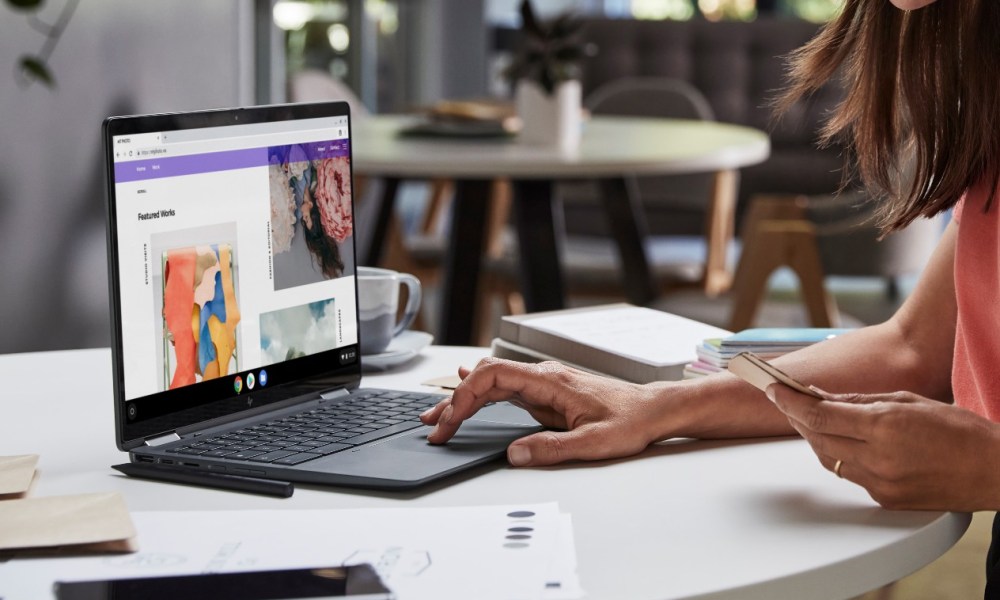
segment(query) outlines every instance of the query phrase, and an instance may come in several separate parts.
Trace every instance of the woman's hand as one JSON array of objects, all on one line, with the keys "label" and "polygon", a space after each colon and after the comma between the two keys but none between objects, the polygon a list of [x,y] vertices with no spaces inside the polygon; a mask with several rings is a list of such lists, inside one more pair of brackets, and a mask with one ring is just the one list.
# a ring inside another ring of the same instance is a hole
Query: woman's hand
[{"label": "woman's hand", "polygon": [[614,380],[576,370],[555,362],[528,364],[486,357],[474,370],[461,369],[459,373],[463,380],[451,396],[420,416],[423,423],[437,426],[427,437],[432,444],[443,444],[453,436],[463,422],[488,403],[507,401],[525,409],[545,427],[564,431],[542,431],[515,441],[508,447],[508,459],[513,466],[541,466],[572,460],[591,460],[628,456],[640,452],[653,441],[653,434],[647,430],[654,391],[649,387]]},{"label": "woman's hand", "polygon": [[886,508],[967,511],[1000,509],[1000,426],[969,411],[906,392],[883,394],[832,394],[820,392],[824,400],[798,393],[783,385],[773,384],[767,388],[767,395],[788,418],[790,423],[809,443],[824,467],[833,471],[841,460],[839,475],[864,487],[875,501]]}]

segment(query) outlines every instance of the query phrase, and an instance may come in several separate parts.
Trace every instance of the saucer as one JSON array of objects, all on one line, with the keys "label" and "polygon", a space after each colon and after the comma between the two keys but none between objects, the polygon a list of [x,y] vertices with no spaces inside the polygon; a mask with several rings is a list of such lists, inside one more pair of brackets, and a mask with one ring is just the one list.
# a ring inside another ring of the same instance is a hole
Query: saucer
[{"label": "saucer", "polygon": [[406,330],[392,340],[384,352],[372,355],[362,355],[361,359],[362,369],[366,371],[382,371],[405,363],[417,356],[421,351],[432,343],[434,338],[430,333]]}]

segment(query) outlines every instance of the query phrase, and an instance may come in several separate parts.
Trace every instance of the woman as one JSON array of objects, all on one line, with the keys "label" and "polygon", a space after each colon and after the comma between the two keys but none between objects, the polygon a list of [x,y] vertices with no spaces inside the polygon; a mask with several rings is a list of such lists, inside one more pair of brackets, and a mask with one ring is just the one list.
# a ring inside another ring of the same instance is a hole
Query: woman
[{"label": "woman", "polygon": [[[569,460],[620,457],[637,453],[653,442],[675,437],[724,438],[802,434],[825,468],[863,487],[886,508],[970,511],[1000,509],[1000,381],[993,372],[1000,364],[1000,317],[995,309],[1000,285],[1000,211],[993,202],[1000,172],[1000,89],[995,78],[1000,69],[1000,2],[993,0],[846,0],[842,15],[793,57],[792,86],[783,101],[792,102],[842,72],[849,94],[827,126],[827,137],[844,136],[855,157],[861,175],[873,192],[884,194],[883,226],[887,232],[902,228],[916,218],[931,216],[955,206],[955,215],[911,297],[890,320],[781,357],[774,363],[795,378],[825,390],[823,402],[776,384],[764,394],[728,373],[693,381],[634,385],[586,374],[552,363],[533,365],[486,359],[474,371],[461,371],[464,380],[451,397],[421,416],[435,428],[428,440],[444,444],[463,422],[485,403],[513,398],[543,424],[562,431],[543,431],[511,443],[507,457],[514,466],[542,466]],[[988,595],[994,592],[994,552],[990,550]]]}]

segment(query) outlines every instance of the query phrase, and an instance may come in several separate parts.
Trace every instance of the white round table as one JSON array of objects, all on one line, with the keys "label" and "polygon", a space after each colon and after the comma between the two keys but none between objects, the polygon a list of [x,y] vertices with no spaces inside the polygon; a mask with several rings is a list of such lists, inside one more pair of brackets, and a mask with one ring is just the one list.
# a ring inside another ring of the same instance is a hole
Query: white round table
[{"label": "white round table", "polygon": [[[0,399],[0,455],[41,454],[33,496],[111,491],[121,491],[131,511],[162,510],[323,509],[377,507],[435,507],[555,502],[572,517],[580,582],[589,599],[839,599],[852,597],[905,576],[937,558],[960,538],[970,522],[969,514],[883,510],[862,489],[825,471],[803,440],[790,438],[718,442],[677,441],[654,446],[634,458],[537,469],[516,469],[497,462],[415,492],[395,493],[298,486],[292,499],[281,499],[130,479],[109,468],[127,457],[115,449],[109,353],[108,349],[0,355],[0,380],[6,385]],[[459,365],[472,366],[489,351],[484,348],[430,347],[411,363],[388,373],[365,377],[363,385],[425,391],[420,381],[455,373]],[[0,578],[0,597],[17,584],[15,568],[13,579]]]},{"label": "white round table", "polygon": [[448,254],[446,258],[440,341],[446,344],[463,344],[471,341],[473,314],[486,233],[490,181],[499,177],[511,178],[514,190],[514,218],[520,246],[521,262],[522,291],[528,311],[559,309],[565,305],[554,215],[553,182],[562,179],[591,179],[599,182],[609,223],[622,257],[626,292],[631,302],[644,305],[657,296],[644,249],[645,228],[637,198],[628,193],[625,177],[632,175],[668,175],[731,170],[761,162],[769,156],[770,146],[768,134],[751,128],[714,122],[632,117],[594,117],[585,123],[580,148],[570,152],[523,144],[515,138],[461,139],[400,136],[400,132],[415,122],[416,117],[380,116],[355,119],[352,135],[354,172],[385,179],[385,186],[374,213],[378,214],[369,246],[361,250],[361,264],[377,264],[400,179],[444,177],[456,180]]}]

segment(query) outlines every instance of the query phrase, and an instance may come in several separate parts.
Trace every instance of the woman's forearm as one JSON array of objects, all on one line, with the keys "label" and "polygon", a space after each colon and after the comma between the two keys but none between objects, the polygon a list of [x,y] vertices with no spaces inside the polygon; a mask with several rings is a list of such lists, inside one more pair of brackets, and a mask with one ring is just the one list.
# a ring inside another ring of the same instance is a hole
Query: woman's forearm
[{"label": "woman's forearm", "polygon": [[[949,400],[950,348],[946,345],[942,352],[913,341],[895,319],[883,324],[860,329],[786,355],[774,361],[777,366],[803,383],[829,391],[866,393],[905,390],[941,400]],[[654,437],[661,440],[674,437],[727,438],[790,435],[795,433],[785,418],[760,391],[730,373],[719,373],[702,379],[652,384],[657,390],[657,401],[653,411]]]}]

